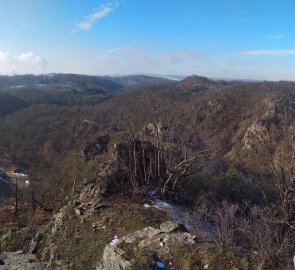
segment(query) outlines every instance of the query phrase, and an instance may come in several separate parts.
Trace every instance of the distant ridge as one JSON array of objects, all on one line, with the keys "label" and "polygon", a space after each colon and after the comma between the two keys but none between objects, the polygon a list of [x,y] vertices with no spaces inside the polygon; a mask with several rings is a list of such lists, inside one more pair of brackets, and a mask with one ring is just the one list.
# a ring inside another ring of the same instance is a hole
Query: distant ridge
[{"label": "distant ridge", "polygon": [[190,76],[189,76],[180,81],[178,84],[181,88],[185,88],[194,86],[200,84],[209,83],[212,81],[208,78],[203,76],[196,75],[192,75]]}]

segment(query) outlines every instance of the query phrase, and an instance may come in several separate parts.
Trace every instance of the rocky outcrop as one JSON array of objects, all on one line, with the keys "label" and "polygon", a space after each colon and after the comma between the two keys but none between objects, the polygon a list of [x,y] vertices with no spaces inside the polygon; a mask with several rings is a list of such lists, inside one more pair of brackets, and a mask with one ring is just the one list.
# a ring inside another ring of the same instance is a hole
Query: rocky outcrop
[{"label": "rocky outcrop", "polygon": [[32,254],[26,254],[21,251],[16,251],[18,252],[10,252],[0,253],[0,270],[44,270],[49,269],[46,264],[43,263],[37,260],[37,258]]},{"label": "rocky outcrop", "polygon": [[104,154],[107,150],[107,147],[110,141],[110,138],[107,134],[106,136],[102,136],[97,139],[96,142],[90,144],[82,150],[82,155],[85,159],[85,161],[89,161],[93,159],[95,156]]},{"label": "rocky outcrop", "polygon": [[[136,257],[139,254],[145,254],[146,258],[146,267],[150,267],[147,269],[166,269],[165,263],[156,259],[169,254],[171,245],[171,247],[176,245],[180,247],[186,245],[191,245],[195,244],[195,236],[194,236],[187,232],[185,226],[179,223],[171,221],[166,222],[161,224],[159,229],[151,227],[146,228],[127,235],[119,239],[114,239],[111,244],[107,245],[105,248],[102,260],[95,269],[98,270],[125,270],[134,269],[137,264]],[[151,260],[150,254],[153,254],[153,260]],[[133,252],[134,258],[130,257]],[[160,268],[160,266],[164,266],[164,268]]]},{"label": "rocky outcrop", "polygon": [[267,98],[263,100],[263,104],[265,108],[265,112],[248,127],[244,136],[243,141],[243,145],[242,150],[250,151],[254,149],[256,145],[262,144],[260,143],[265,144],[271,140],[271,136],[269,132],[269,130],[272,125],[276,125],[279,120],[280,116],[278,112],[277,106],[275,102],[270,98]]},{"label": "rocky outcrop", "polygon": [[62,225],[63,224],[63,220],[65,215],[65,208],[62,208],[60,211],[53,216],[52,225],[52,235],[54,235]]},{"label": "rocky outcrop", "polygon": [[127,270],[131,269],[131,264],[132,263],[124,259],[123,254],[124,256],[124,251],[118,248],[109,245],[105,247],[105,248],[103,256],[102,263],[97,266],[95,270]]},{"label": "rocky outcrop", "polygon": [[243,150],[245,150],[249,151],[253,149],[256,144],[259,144],[263,142],[269,138],[267,130],[265,126],[263,126],[261,122],[257,120],[248,128],[244,136],[243,141]]}]

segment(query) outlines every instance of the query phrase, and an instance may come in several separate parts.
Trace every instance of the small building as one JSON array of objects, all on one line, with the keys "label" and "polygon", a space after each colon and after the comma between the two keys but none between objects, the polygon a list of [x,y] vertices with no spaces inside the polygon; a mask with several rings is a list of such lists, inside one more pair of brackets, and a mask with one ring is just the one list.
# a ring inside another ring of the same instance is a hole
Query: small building
[{"label": "small building", "polygon": [[28,175],[24,169],[22,168],[16,167],[18,166],[13,165],[11,168],[11,173],[18,176],[24,176],[22,177],[27,176],[28,176]]}]

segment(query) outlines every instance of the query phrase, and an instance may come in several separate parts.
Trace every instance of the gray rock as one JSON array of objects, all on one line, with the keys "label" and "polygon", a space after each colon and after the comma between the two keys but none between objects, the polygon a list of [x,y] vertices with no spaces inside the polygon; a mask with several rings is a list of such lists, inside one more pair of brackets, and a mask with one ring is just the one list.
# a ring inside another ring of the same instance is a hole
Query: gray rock
[{"label": "gray rock", "polygon": [[140,241],[138,245],[141,249],[142,248],[159,247],[163,247],[171,244],[178,245],[183,246],[181,245],[194,244],[195,242],[195,236],[185,232],[177,232],[175,233],[165,234],[161,233],[152,238],[146,238]]},{"label": "gray rock", "polygon": [[44,270],[49,269],[47,265],[37,260],[37,259],[34,255],[30,254],[25,254],[21,251],[16,251],[18,252],[13,252],[1,253],[0,256],[0,270]]},{"label": "gray rock", "polygon": [[160,233],[160,230],[156,229],[152,227],[148,227],[141,230],[139,230],[124,237],[121,239],[127,243],[132,243],[138,240],[145,238],[150,238]]},{"label": "gray rock", "polygon": [[107,245],[104,250],[102,262],[96,267],[96,270],[127,270],[131,269],[131,263],[123,258],[124,251],[114,246]]},{"label": "gray rock", "polygon": [[76,215],[79,216],[83,215],[85,211],[85,209],[81,207],[79,208],[77,208],[74,210]]},{"label": "gray rock", "polygon": [[[156,255],[161,247],[166,248],[164,247],[171,245],[177,245],[181,246],[195,243],[195,237],[189,233],[184,231],[185,227],[181,223],[173,222],[169,221],[162,224],[160,230],[152,227],[148,227],[143,229],[127,235],[117,240],[116,245],[112,245],[110,244],[105,247],[102,261],[97,265],[96,270],[130,270],[135,260],[127,261],[124,257],[124,248],[125,244],[121,246],[120,244],[125,243],[131,247],[135,248],[135,253],[137,249],[148,250]],[[156,262],[154,259],[153,262],[147,263],[155,267],[150,269],[160,269],[156,267]],[[167,268],[160,268],[165,269]]]},{"label": "gray rock", "polygon": [[98,203],[94,205],[93,208],[93,212],[96,212],[107,207],[105,204],[101,203]]},{"label": "gray rock", "polygon": [[182,224],[174,221],[168,221],[166,222],[161,224],[160,227],[160,231],[164,233],[169,233],[177,231],[186,232],[188,232],[187,228]]},{"label": "gray rock", "polygon": [[65,217],[65,207],[63,208],[57,213],[53,216],[52,234],[53,236],[57,231],[61,226],[62,226],[64,217]]}]

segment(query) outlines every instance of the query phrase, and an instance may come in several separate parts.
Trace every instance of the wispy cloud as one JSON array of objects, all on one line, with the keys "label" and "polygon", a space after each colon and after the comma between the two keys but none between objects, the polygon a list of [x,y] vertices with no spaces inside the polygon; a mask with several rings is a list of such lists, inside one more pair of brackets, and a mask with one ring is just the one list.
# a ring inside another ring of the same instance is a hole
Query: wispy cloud
[{"label": "wispy cloud", "polygon": [[207,55],[201,52],[192,50],[160,51],[144,47],[131,46],[127,44],[114,47],[98,54],[96,58],[97,62],[95,62],[93,57],[93,63],[95,66],[96,74],[123,74],[146,73],[157,73],[161,74],[165,73],[178,74],[202,73],[202,70],[198,71],[196,67],[200,61],[208,62]]},{"label": "wispy cloud", "polygon": [[114,52],[120,51],[124,48],[122,47],[115,47],[117,48],[113,48],[107,51],[107,53],[111,54],[112,53],[116,53]]},{"label": "wispy cloud", "polygon": [[252,50],[248,51],[243,51],[240,53],[238,53],[244,55],[257,56],[270,56],[287,55],[295,55],[295,50]]},{"label": "wispy cloud", "polygon": [[76,25],[76,29],[81,30],[88,30],[92,28],[92,27],[97,21],[102,19],[107,16],[115,10],[120,4],[119,0],[115,2],[111,2],[107,4],[103,5],[99,8],[95,10],[89,15],[85,17],[84,17],[83,21],[82,21]]},{"label": "wispy cloud", "polygon": [[285,36],[280,34],[274,34],[276,35],[270,34],[262,36],[261,37],[261,38],[266,39],[281,39],[285,38]]},{"label": "wispy cloud", "polygon": [[44,73],[47,65],[47,63],[45,59],[39,56],[35,55],[31,52],[24,53],[19,55],[14,55],[9,52],[1,52],[0,50],[0,72],[3,73],[12,73],[19,74],[34,73],[41,74],[39,73]]}]

